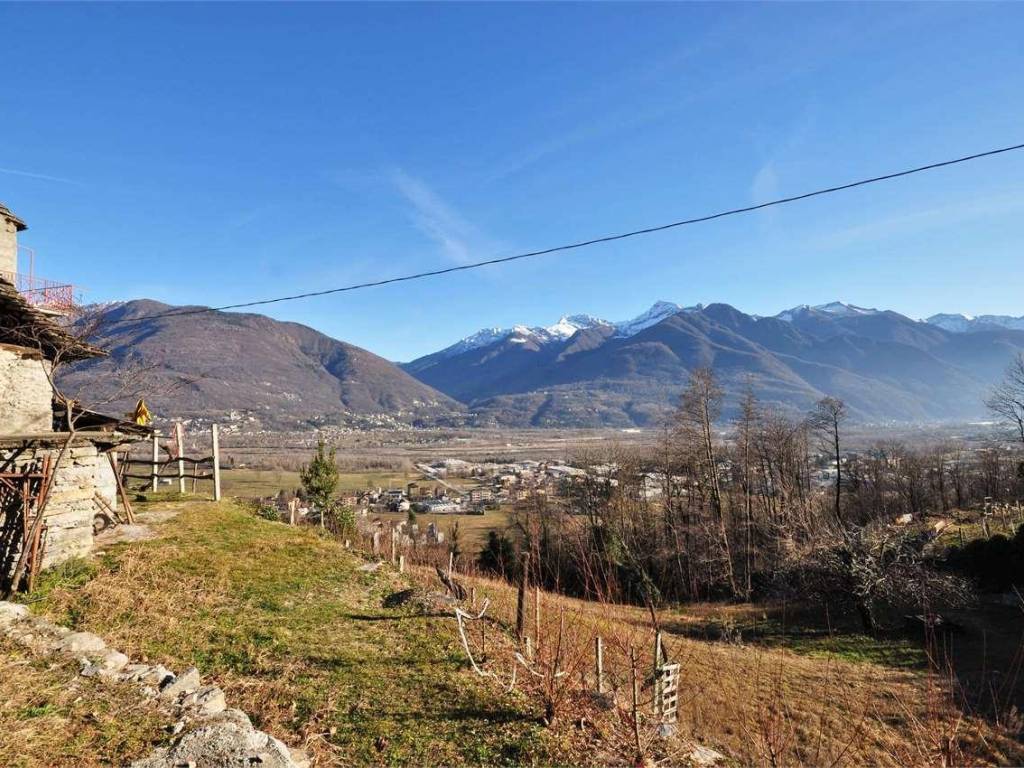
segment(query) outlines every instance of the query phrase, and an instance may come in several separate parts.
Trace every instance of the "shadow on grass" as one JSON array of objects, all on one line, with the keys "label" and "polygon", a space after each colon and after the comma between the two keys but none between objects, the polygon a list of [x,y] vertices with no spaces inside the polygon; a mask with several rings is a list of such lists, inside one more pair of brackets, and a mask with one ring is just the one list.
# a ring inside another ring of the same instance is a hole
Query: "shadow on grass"
[{"label": "shadow on grass", "polygon": [[740,644],[785,649],[801,655],[816,656],[830,656],[851,662],[872,663],[904,671],[923,671],[927,666],[927,656],[921,644],[898,632],[883,633],[874,637],[848,630],[838,630],[800,624],[786,625],[776,619],[767,618],[762,620],[749,620],[740,622],[708,620],[698,622],[670,621],[664,623],[663,628],[667,632],[697,640],[730,644]]},{"label": "shadow on grass", "polygon": [[453,614],[444,612],[430,612],[428,613],[390,614],[369,614],[347,613],[340,614],[342,618],[358,621],[367,622],[395,622],[420,619],[425,620],[439,618],[454,618]]}]

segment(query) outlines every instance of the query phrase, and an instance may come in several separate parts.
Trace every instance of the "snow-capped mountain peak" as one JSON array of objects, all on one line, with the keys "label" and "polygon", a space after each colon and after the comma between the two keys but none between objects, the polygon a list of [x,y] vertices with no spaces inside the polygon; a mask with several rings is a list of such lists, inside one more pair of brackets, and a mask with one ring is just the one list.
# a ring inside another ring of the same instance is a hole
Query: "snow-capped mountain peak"
[{"label": "snow-capped mountain peak", "polygon": [[462,339],[451,346],[442,351],[446,357],[451,357],[478,348],[490,345],[507,337],[512,333],[512,330],[496,327],[483,329],[473,334]]},{"label": "snow-capped mountain peak", "polygon": [[700,304],[685,308],[673,302],[657,301],[650,309],[632,319],[615,323],[617,335],[621,337],[633,336],[641,331],[658,323],[671,316],[683,311],[691,312],[698,311],[703,308]]},{"label": "snow-capped mountain peak", "polygon": [[440,351],[444,357],[451,357],[504,340],[520,344],[530,341],[542,345],[568,340],[580,330],[601,327],[614,328],[616,337],[629,337],[681,311],[700,311],[702,305],[685,308],[672,302],[658,301],[649,309],[635,318],[615,323],[587,314],[564,315],[555,324],[544,327],[532,327],[524,325],[516,325],[511,328],[493,328],[483,329]]},{"label": "snow-capped mountain peak", "polygon": [[604,320],[590,315],[582,314],[561,317],[557,323],[542,330],[553,337],[561,339],[567,339],[574,335],[577,331],[592,327],[605,326],[610,326],[611,324]]},{"label": "snow-capped mountain peak", "polygon": [[820,312],[836,316],[842,316],[867,315],[876,314],[878,310],[871,308],[866,308],[838,301],[834,301],[829,303],[815,306],[814,309]]},{"label": "snow-capped mountain peak", "polygon": [[835,301],[824,304],[814,305],[802,304],[784,311],[777,314],[774,318],[790,323],[797,315],[809,312],[815,312],[837,317],[847,317],[877,314],[877,309],[861,307],[839,301]]}]

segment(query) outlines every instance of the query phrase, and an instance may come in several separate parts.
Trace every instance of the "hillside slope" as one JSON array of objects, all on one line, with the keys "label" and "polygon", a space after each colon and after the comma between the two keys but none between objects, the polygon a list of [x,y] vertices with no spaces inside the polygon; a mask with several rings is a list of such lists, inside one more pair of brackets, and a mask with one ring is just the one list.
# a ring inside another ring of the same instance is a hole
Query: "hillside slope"
[{"label": "hillside slope", "polygon": [[107,409],[130,408],[136,393],[144,396],[157,413],[186,417],[224,418],[233,412],[264,426],[282,427],[349,420],[373,416],[409,423],[443,420],[462,410],[459,404],[380,357],[358,347],[331,338],[308,327],[255,314],[215,312],[130,321],[176,308],[156,302],[140,300],[93,311],[80,325],[98,323],[93,341],[110,352],[109,358],[91,360],[72,368],[60,380],[67,392],[82,393],[82,402],[96,403],[125,390]]},{"label": "hillside slope", "polygon": [[[155,539],[114,545],[90,567],[65,568],[46,575],[31,601],[33,611],[63,625],[97,633],[112,646],[176,670],[194,664],[262,729],[307,752],[315,767],[365,765],[624,765],[630,762],[633,741],[626,710],[630,689],[625,650],[640,649],[645,660],[653,638],[644,609],[583,602],[543,592],[543,652],[553,653],[557,628],[565,625],[564,661],[571,690],[592,690],[592,651],[596,633],[605,638],[605,672],[619,704],[608,712],[588,694],[571,697],[553,728],[541,725],[542,706],[522,669],[514,694],[508,692],[516,596],[514,585],[465,576],[481,603],[489,600],[491,622],[474,622],[471,641],[480,662],[500,679],[478,677],[469,666],[451,609],[421,611],[410,605],[394,606],[394,597],[418,580],[438,589],[434,569],[417,567],[403,577],[390,564],[368,572],[359,554],[312,529],[262,520],[232,502],[187,501],[139,507],[159,513]],[[756,645],[703,640],[690,635],[699,612],[666,611],[661,615],[665,652],[681,663],[678,737],[654,741],[652,719],[643,718],[644,739],[652,756],[672,765],[687,765],[679,755],[692,738],[729,756],[728,765],[935,765],[943,744],[937,736],[954,736],[966,764],[1020,764],[1019,744],[983,722],[942,705],[941,681],[888,663],[842,658],[843,643],[874,643],[846,636],[820,637],[821,649],[802,655]],[[50,733],[48,739],[63,749],[14,765],[80,766],[75,750],[90,747]],[[16,755],[14,743],[5,754],[2,740],[19,715],[0,705],[0,754]],[[642,708],[649,714],[652,689],[644,685]]]}]

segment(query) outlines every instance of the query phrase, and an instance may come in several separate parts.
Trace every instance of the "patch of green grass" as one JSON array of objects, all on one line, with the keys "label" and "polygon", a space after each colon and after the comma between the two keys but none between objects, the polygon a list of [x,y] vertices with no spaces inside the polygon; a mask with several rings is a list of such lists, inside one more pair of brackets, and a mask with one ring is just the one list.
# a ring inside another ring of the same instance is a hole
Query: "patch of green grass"
[{"label": "patch of green grass", "polygon": [[15,715],[18,719],[28,719],[42,717],[56,712],[57,708],[53,703],[46,703],[39,705],[31,705],[20,708]]},{"label": "patch of green grass", "polygon": [[335,541],[317,536],[314,531],[262,520],[232,503],[218,504],[184,504],[179,516],[163,525],[161,539],[115,546],[87,584],[55,586],[39,593],[36,608],[105,636],[112,645],[178,670],[192,663],[227,692],[230,703],[247,711],[260,726],[293,743],[309,742],[320,763],[485,764],[547,761],[547,733],[536,725],[536,714],[524,700],[503,694],[469,672],[451,619],[421,616],[406,608],[383,609],[383,598],[407,583],[390,567],[371,573],[356,570],[361,561]]},{"label": "patch of green grass", "polygon": [[907,670],[922,670],[926,668],[927,658],[923,648],[905,639],[897,638],[876,638],[859,634],[816,635],[796,633],[780,637],[777,642],[767,642],[766,644],[787,648],[797,653],[817,657],[830,656],[852,662],[869,663]]},{"label": "patch of green grass", "polygon": [[[83,587],[97,574],[99,566],[95,562],[82,558],[74,558],[42,572],[37,581],[33,593],[25,598],[29,602],[44,601],[50,593],[56,590],[63,592],[75,591]],[[80,611],[70,610],[67,617],[69,625],[75,626],[81,618]]]},{"label": "patch of green grass", "polygon": [[684,633],[694,637],[713,639],[733,638],[741,642],[771,648],[784,648],[801,655],[817,657],[831,657],[857,663],[867,663],[905,670],[925,670],[928,658],[922,646],[905,637],[893,636],[872,637],[847,629],[830,631],[809,623],[784,622],[767,614],[757,618],[748,615],[739,619],[707,617],[690,625]]}]

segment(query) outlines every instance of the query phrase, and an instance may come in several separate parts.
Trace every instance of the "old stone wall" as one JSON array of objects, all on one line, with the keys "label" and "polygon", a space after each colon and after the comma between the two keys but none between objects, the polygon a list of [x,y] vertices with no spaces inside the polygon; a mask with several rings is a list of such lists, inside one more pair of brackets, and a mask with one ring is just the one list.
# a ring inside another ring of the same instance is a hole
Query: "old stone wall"
[{"label": "old stone wall", "polygon": [[52,402],[52,391],[45,368],[49,363],[30,353],[21,353],[0,346],[0,436],[5,435],[48,432],[52,430],[53,419]]},{"label": "old stone wall", "polygon": [[10,274],[17,272],[17,228],[14,222],[0,214],[0,276],[4,273]]},{"label": "old stone wall", "polygon": [[[57,471],[45,513],[46,534],[42,567],[47,568],[75,557],[89,555],[93,541],[93,518],[100,510],[94,497],[97,492],[112,506],[116,508],[117,494],[115,479],[107,458],[95,445],[86,441],[76,441],[67,451]],[[28,450],[18,455],[13,464],[14,471],[19,471],[46,455],[51,456],[51,462],[55,462],[60,448],[52,448]],[[0,529],[11,523],[20,525],[20,521],[7,521],[0,509]],[[12,455],[11,451],[0,450],[0,465]]]}]

